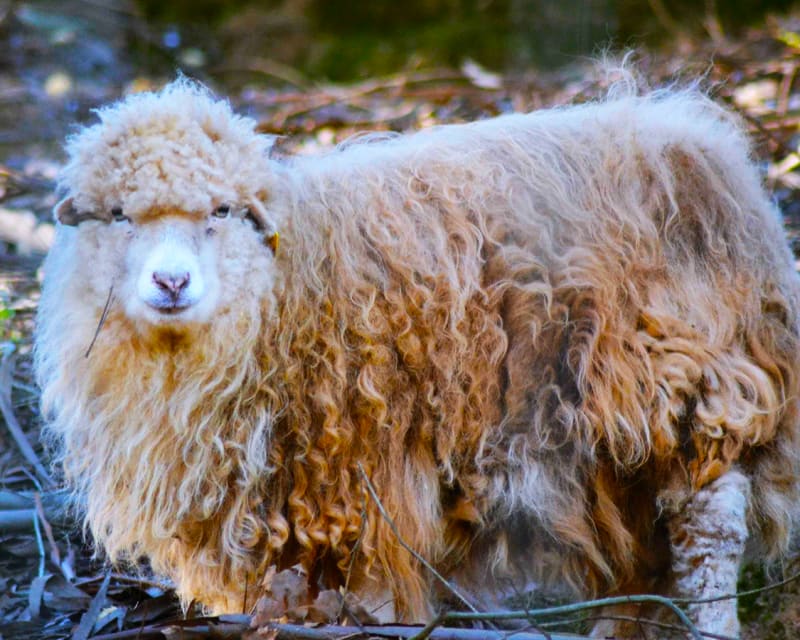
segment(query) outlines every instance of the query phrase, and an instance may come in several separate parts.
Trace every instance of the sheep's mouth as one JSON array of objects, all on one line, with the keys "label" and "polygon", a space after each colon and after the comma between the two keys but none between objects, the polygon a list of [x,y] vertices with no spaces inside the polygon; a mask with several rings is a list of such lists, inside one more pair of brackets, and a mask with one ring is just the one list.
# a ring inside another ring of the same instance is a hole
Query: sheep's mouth
[{"label": "sheep's mouth", "polygon": [[193,305],[189,302],[183,301],[167,301],[165,302],[148,302],[148,306],[149,306],[160,314],[171,316],[178,315],[188,309]]}]

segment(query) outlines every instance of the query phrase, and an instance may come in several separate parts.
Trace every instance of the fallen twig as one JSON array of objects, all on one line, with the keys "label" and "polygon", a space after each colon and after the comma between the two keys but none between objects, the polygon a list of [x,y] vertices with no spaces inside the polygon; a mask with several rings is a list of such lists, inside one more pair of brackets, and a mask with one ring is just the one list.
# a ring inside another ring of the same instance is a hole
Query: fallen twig
[{"label": "fallen twig", "polygon": [[[681,626],[657,621],[642,617],[638,617],[621,615],[599,615],[595,616],[577,617],[570,619],[559,620],[540,624],[540,626],[545,628],[578,623],[593,622],[605,620],[609,620],[635,623],[641,625],[645,625],[660,629],[678,632],[683,632],[686,630]],[[700,633],[703,637],[712,640],[737,640],[730,636],[717,634],[701,630]]]},{"label": "fallen twig", "polygon": [[[286,624],[271,624],[266,628],[276,633],[275,640],[333,640],[359,636],[368,636],[382,638],[395,638],[410,639],[416,637],[423,628],[419,626],[387,625],[356,627],[324,626],[316,627],[306,627],[302,625]],[[580,640],[586,636],[550,634],[526,631],[449,628],[440,627],[433,630],[430,636],[433,640]]]},{"label": "fallen twig", "polygon": [[0,490],[0,510],[33,509],[35,505],[31,494],[22,494],[10,491]]},{"label": "fallen twig", "polygon": [[[0,490],[0,531],[11,532],[31,531],[34,526],[34,519],[39,513],[34,491],[18,493],[4,490]],[[68,506],[69,501],[68,494],[65,490],[56,490],[40,494],[41,510],[48,524],[45,528],[47,530],[51,523],[61,527],[68,527],[74,524]],[[47,536],[54,544],[54,538],[51,533]]]},{"label": "fallen twig", "polygon": [[122,631],[92,636],[93,640],[147,640],[154,637],[179,638],[183,640],[191,638],[207,638],[217,640],[238,640],[251,628],[251,617],[247,615],[237,614],[174,621],[166,623],[149,625]]},{"label": "fallen twig", "polygon": [[13,510],[4,510],[0,511],[0,532],[5,533],[16,533],[25,531],[29,531],[33,528],[36,515],[35,509],[15,509]]},{"label": "fallen twig", "polygon": [[793,582],[800,580],[800,571],[785,579],[775,583],[758,588],[745,591],[728,594],[701,599],[679,598],[673,598],[672,601],[678,604],[702,604],[750,596],[777,589]]},{"label": "fallen twig", "polygon": [[655,604],[663,606],[671,610],[695,640],[702,640],[702,635],[683,610],[679,608],[674,601],[666,597],[655,595],[629,595],[604,598],[547,608],[485,613],[463,612],[448,612],[441,617],[443,622],[451,621],[512,620],[522,619],[536,621],[537,618],[573,613],[587,610],[623,604]]}]

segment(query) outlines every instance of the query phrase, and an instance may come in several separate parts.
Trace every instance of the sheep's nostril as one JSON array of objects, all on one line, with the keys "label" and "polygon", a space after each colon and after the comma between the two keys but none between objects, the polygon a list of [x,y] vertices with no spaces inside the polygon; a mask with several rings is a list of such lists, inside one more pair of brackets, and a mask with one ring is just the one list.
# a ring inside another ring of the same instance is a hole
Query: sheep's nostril
[{"label": "sheep's nostril", "polygon": [[181,291],[189,285],[190,279],[190,274],[186,272],[179,274],[164,272],[154,272],[152,275],[153,282],[162,290],[167,293],[172,297],[177,298]]}]

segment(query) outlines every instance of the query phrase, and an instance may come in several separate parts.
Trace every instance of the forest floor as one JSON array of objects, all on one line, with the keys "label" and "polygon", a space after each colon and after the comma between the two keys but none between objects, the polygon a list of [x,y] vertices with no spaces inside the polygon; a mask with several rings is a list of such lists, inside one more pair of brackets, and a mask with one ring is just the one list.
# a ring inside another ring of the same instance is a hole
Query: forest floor
[{"label": "forest floor", "polygon": [[[31,638],[79,638],[236,637],[249,621],[188,620],[181,612],[168,585],[147,574],[112,570],[95,558],[79,527],[52,517],[58,497],[39,438],[38,393],[31,375],[32,331],[39,290],[41,261],[53,237],[51,214],[58,170],[64,158],[60,144],[73,123],[90,119],[89,109],[133,90],[158,86],[166,77],[136,74],[132,66],[119,63],[126,72],[112,79],[85,67],[87,55],[114,61],[122,46],[113,27],[104,37],[87,38],[64,59],[54,60],[51,45],[60,32],[41,16],[7,12],[0,16],[0,46],[13,46],[18,56],[0,69],[0,402],[5,424],[0,423],[0,640]],[[604,95],[611,80],[587,60],[554,72],[498,75],[467,61],[460,69],[414,70],[340,87],[307,82],[288,68],[266,69],[265,75],[282,76],[283,83],[242,86],[229,94],[236,108],[258,120],[262,131],[281,135],[277,145],[287,153],[306,153],[329,147],[359,131],[404,131],[595,99]],[[762,163],[765,181],[781,208],[792,247],[800,255],[800,17],[775,19],[735,37],[717,36],[702,42],[678,36],[669,50],[636,52],[636,71],[654,87],[697,80],[721,103],[740,113],[755,142],[754,153]],[[740,598],[740,615],[744,623],[744,637],[776,640],[800,637],[800,585],[794,583]],[[756,568],[746,571],[740,589],[758,589],[800,570],[796,557],[768,576]],[[581,633],[586,624],[572,622],[562,630]],[[653,629],[645,637],[661,637]]]}]

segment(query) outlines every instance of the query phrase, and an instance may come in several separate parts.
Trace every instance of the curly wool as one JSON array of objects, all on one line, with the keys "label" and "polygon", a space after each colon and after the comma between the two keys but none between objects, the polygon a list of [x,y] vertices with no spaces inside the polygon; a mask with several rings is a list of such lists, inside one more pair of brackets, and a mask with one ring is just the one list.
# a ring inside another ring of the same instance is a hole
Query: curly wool
[{"label": "curly wool", "polygon": [[36,357],[50,437],[61,446],[66,478],[85,499],[88,527],[113,561],[147,556],[155,569],[173,577],[184,600],[198,599],[217,612],[247,610],[267,567],[303,564],[313,584],[392,592],[399,617],[413,621],[430,616],[438,597],[430,574],[404,549],[365,491],[359,468],[363,467],[404,540],[447,576],[478,592],[509,575],[571,583],[580,593],[647,591],[669,574],[669,535],[662,515],[734,467],[752,480],[749,525],[774,555],[788,544],[800,475],[798,416],[798,283],[776,211],[763,192],[735,118],[696,92],[670,91],[440,128],[384,141],[355,144],[325,156],[274,161],[254,125],[188,82],[178,82],[161,93],[135,97],[101,111],[101,122],[72,139],[62,189],[83,209],[121,207],[138,223],[165,210],[208,211],[221,200],[248,199],[262,207],[281,234],[281,249],[270,266],[250,269],[228,306],[205,325],[166,334],[138,326],[114,303],[90,355],[84,358],[108,295],[115,255],[102,253],[88,289],[84,266],[99,250],[89,231],[59,228],[39,312]]}]

